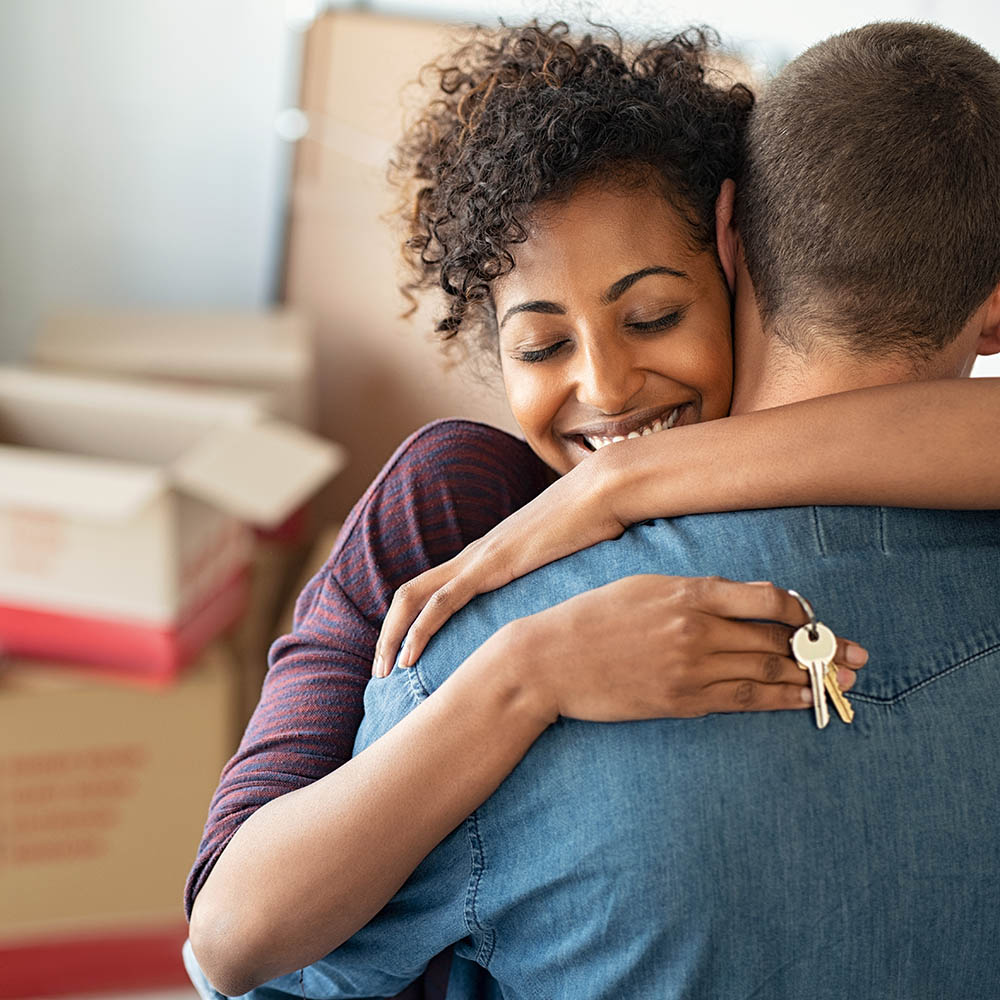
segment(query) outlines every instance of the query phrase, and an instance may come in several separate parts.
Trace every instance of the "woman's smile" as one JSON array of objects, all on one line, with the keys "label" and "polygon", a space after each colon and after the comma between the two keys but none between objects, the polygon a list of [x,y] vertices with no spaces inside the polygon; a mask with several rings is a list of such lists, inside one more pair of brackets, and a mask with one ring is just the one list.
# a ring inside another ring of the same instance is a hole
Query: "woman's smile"
[{"label": "woman's smile", "polygon": [[[632,439],[670,429],[679,424],[681,416],[693,413],[693,404],[684,402],[673,407],[659,408],[655,417],[646,412],[635,414],[626,419],[589,425],[576,431],[570,431],[565,436],[578,439],[582,447],[591,452],[613,443],[628,439]],[[697,422],[697,416],[693,416],[687,423]]]},{"label": "woman's smile", "polygon": [[530,446],[556,471],[563,474],[591,453],[619,440],[659,433],[680,425],[721,417],[729,411],[732,377],[729,294],[713,251],[697,246],[687,221],[653,181],[603,188],[593,182],[582,185],[566,200],[544,203],[531,219],[528,239],[514,248],[515,269],[493,283],[502,369],[511,409]]}]

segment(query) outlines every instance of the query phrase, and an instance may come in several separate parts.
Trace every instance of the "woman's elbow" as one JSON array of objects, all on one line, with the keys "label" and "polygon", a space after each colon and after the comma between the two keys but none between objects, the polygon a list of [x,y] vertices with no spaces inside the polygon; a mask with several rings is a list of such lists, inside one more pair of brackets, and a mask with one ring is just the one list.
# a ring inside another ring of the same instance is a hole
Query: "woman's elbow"
[{"label": "woman's elbow", "polygon": [[236,926],[236,921],[226,914],[213,913],[208,906],[199,906],[196,899],[189,927],[189,942],[199,968],[212,987],[226,997],[239,997],[260,985],[271,977],[262,976],[256,965],[260,957],[252,947],[247,947],[247,934]]}]

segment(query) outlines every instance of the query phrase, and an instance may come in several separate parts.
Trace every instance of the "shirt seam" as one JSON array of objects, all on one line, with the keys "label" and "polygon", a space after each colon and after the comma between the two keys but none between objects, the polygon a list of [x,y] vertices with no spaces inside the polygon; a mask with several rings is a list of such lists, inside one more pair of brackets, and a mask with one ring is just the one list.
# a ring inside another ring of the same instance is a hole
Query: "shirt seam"
[{"label": "shirt seam", "polygon": [[883,705],[891,705],[896,704],[915,692],[942,679],[952,673],[1000,651],[1000,642],[996,642],[991,645],[975,653],[956,662],[936,673],[887,698],[873,695],[851,692],[851,700]]},{"label": "shirt seam", "polygon": [[477,913],[478,898],[487,863],[482,837],[479,827],[479,814],[477,809],[467,819],[465,824],[471,855],[471,866],[464,907],[464,914],[467,931],[473,936],[479,936],[480,942],[475,961],[488,971],[495,945],[495,933],[482,924]]},{"label": "shirt seam", "polygon": [[[479,810],[474,810],[466,820],[465,827],[470,854],[470,874],[463,904],[463,917],[466,929],[470,936],[480,938],[475,961],[487,970],[495,948],[495,932],[482,924],[477,913],[477,902],[486,867],[486,855],[479,827]],[[431,695],[420,675],[419,665],[406,669],[409,693],[417,704]]]}]

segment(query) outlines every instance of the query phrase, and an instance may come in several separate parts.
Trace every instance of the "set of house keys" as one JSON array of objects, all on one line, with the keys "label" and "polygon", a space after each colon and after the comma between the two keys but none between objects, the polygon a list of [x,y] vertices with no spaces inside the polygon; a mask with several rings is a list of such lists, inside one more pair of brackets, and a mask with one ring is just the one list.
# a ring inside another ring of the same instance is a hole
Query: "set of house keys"
[{"label": "set of house keys", "polygon": [[788,591],[800,604],[809,619],[808,623],[797,630],[791,638],[791,649],[798,666],[809,674],[813,699],[815,721],[818,728],[823,729],[828,725],[830,718],[827,695],[833,704],[841,720],[849,724],[853,721],[854,711],[838,684],[834,662],[837,646],[836,636],[830,629],[817,620],[811,604],[796,591]]}]

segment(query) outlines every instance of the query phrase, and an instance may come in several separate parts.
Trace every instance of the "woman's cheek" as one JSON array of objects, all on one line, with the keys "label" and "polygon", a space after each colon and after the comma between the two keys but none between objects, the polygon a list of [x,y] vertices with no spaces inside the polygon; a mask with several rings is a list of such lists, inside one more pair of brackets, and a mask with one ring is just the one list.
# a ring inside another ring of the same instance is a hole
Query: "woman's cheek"
[{"label": "woman's cheek", "polygon": [[517,370],[512,367],[515,363],[511,362],[504,368],[504,384],[509,406],[513,416],[529,444],[534,448],[538,446],[541,402],[544,398],[537,383],[538,379],[529,371]]},{"label": "woman's cheek", "polygon": [[691,384],[698,387],[703,401],[702,420],[715,419],[728,414],[731,399],[733,379],[733,358],[730,338],[721,331],[709,330],[699,337],[695,346],[694,361],[692,367]]}]

